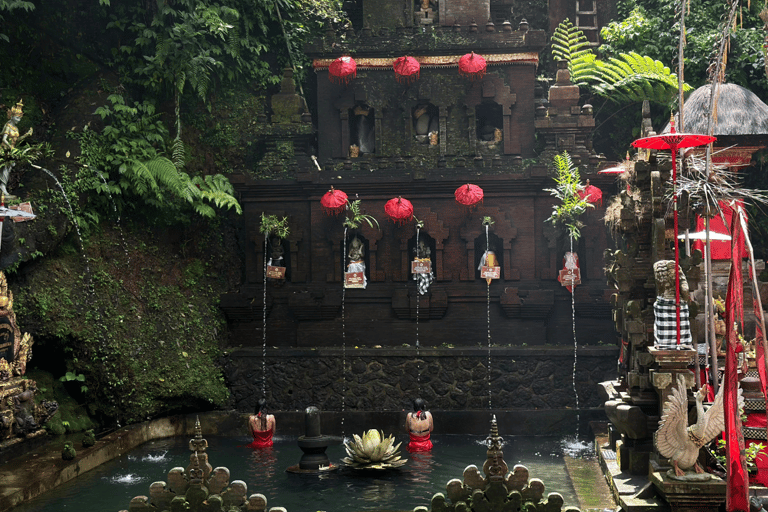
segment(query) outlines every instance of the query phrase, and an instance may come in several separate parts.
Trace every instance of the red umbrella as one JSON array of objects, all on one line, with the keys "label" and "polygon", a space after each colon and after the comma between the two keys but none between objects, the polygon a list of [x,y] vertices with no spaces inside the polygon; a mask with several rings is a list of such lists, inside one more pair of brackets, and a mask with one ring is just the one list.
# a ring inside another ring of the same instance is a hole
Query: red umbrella
[{"label": "red umbrella", "polygon": [[420,64],[415,58],[408,56],[404,56],[396,59],[393,64],[393,68],[396,76],[396,80],[401,83],[405,82],[409,84],[419,79],[420,71]]},{"label": "red umbrella", "polygon": [[483,190],[479,186],[472,184],[465,184],[456,189],[455,196],[456,201],[461,204],[467,206],[473,206],[482,201],[484,194]]},{"label": "red umbrella", "polygon": [[395,223],[404,224],[409,221],[413,216],[413,206],[411,202],[401,197],[390,199],[385,205],[385,212]]},{"label": "red umbrella", "polygon": [[592,204],[598,204],[598,206],[602,206],[602,191],[597,187],[590,184],[588,179],[587,184],[583,190],[578,190],[577,193],[580,199],[585,200]]},{"label": "red umbrella", "polygon": [[677,133],[674,124],[674,117],[670,122],[671,127],[669,133],[647,137],[635,140],[631,145],[637,148],[670,150],[672,154],[672,167],[674,218],[675,260],[676,306],[677,342],[679,345],[681,336],[680,315],[679,257],[679,248],[677,243],[679,231],[678,226],[678,200],[676,191],[677,169],[676,161],[678,149],[705,145],[717,140],[712,136],[696,134]]},{"label": "red umbrella", "polygon": [[332,186],[329,191],[325,193],[321,200],[321,204],[326,213],[330,215],[336,215],[343,212],[345,210],[347,203],[347,194],[340,190],[335,190]]},{"label": "red umbrella", "polygon": [[486,60],[481,56],[472,52],[461,57],[458,64],[460,75],[468,77],[471,79],[478,79],[484,76],[486,69]]},{"label": "red umbrella", "polygon": [[329,67],[329,80],[334,83],[343,84],[347,85],[352,79],[356,77],[356,62],[350,56],[342,56],[332,62]]}]

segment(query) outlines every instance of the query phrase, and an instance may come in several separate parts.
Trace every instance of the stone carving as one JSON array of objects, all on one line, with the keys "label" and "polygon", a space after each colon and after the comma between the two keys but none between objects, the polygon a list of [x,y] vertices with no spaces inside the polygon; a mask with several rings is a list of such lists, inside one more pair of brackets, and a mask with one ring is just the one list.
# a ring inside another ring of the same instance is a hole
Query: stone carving
[{"label": "stone carving", "polygon": [[654,324],[654,348],[669,350],[692,348],[692,340],[689,317],[689,308],[686,302],[689,298],[689,286],[681,268],[679,272],[681,305],[679,305],[680,317],[680,344],[677,343],[677,315],[675,277],[675,262],[671,260],[661,260],[654,263],[653,267],[657,291],[657,299],[653,306],[655,319]]},{"label": "stone carving", "polygon": [[[502,439],[499,435],[495,415],[491,423],[491,432],[486,441],[488,445],[487,458],[482,468],[484,477],[474,464],[469,466],[464,470],[463,479],[452,479],[446,486],[446,494],[436,493],[432,499],[431,508],[417,507],[413,512],[456,512],[465,511],[542,510],[548,512],[559,512],[563,509],[564,501],[562,495],[552,492],[544,499],[545,485],[540,479],[530,478],[528,470],[524,465],[517,465],[509,472],[502,451]],[[577,507],[565,507],[564,512],[579,512]]]},{"label": "stone carving", "polygon": [[[723,394],[725,386],[721,386],[712,406],[705,412],[702,404],[707,393],[707,384],[703,385],[695,395],[697,418],[695,425],[688,426],[688,404],[685,377],[678,374],[677,383],[665,405],[660,427],[655,438],[656,447],[661,455],[670,459],[673,467],[666,475],[671,478],[683,480],[708,480],[711,476],[705,472],[697,462],[700,448],[720,434],[724,427]],[[739,408],[743,408],[744,399],[739,389]],[[691,467],[696,472],[692,475],[685,472]]]},{"label": "stone carving", "polygon": [[72,442],[66,442],[62,451],[62,460],[73,460],[77,455],[77,454]]},{"label": "stone carving", "polygon": [[[212,469],[208,463],[207,440],[203,438],[199,418],[195,425],[195,437],[190,440],[191,462],[187,468],[177,467],[170,470],[167,476],[167,482],[157,481],[150,485],[149,496],[136,496],[130,502],[127,510],[120,512],[132,512],[156,510],[168,510],[172,512],[267,512],[267,498],[262,494],[249,494],[246,483],[241,480],[230,481],[230,471],[222,466]],[[272,507],[269,512],[278,512],[285,509]]]},{"label": "stone carving", "polygon": [[95,445],[96,441],[95,436],[93,429],[88,429],[90,430],[85,431],[83,438],[81,442],[84,448],[90,447]]},{"label": "stone carving", "polygon": [[[362,286],[357,287],[367,288],[367,278],[365,275],[365,263],[364,259],[365,251],[363,242],[356,235],[351,241],[349,250],[347,254],[349,261],[346,272],[351,273],[355,273],[359,272],[362,273]],[[347,287],[351,287],[348,282]]]},{"label": "stone carving", "polygon": [[[31,127],[26,134],[20,137],[17,124],[23,116],[23,104],[21,100],[15,106],[7,110],[8,120],[3,129],[0,144],[3,149],[14,149],[16,145],[33,133]],[[11,162],[4,166],[0,172],[0,191],[4,195],[8,196],[7,186],[10,173],[15,163]]]}]

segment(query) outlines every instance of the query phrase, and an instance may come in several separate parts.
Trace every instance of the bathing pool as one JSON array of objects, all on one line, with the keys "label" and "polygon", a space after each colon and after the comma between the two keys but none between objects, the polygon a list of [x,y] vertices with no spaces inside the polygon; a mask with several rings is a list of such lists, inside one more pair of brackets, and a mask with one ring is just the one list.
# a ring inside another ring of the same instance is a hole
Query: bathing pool
[{"label": "bathing pool", "polygon": [[[401,455],[409,460],[401,469],[372,473],[343,468],[318,475],[288,474],[285,469],[298,463],[302,455],[295,436],[275,436],[275,446],[270,449],[254,450],[244,447],[252,439],[244,437],[207,437],[209,461],[213,467],[224,466],[229,468],[232,480],[244,480],[248,487],[248,494],[259,493],[267,497],[268,507],[284,507],[290,512],[312,512],[409,511],[420,505],[428,506],[434,493],[443,492],[449,479],[460,478],[467,465],[474,464],[481,469],[486,457],[485,436],[438,435],[433,437],[434,448],[431,453],[408,453],[401,445]],[[186,467],[189,463],[188,437],[151,441],[43,495],[13,509],[14,512],[117,512],[128,507],[130,500],[137,495],[148,495],[150,483],[165,479],[169,470],[178,466]],[[564,463],[559,439],[548,437],[508,437],[503,450],[505,459],[510,469],[520,462],[528,468],[531,478],[542,479],[546,487],[545,493],[558,492],[563,495],[566,507],[579,505]],[[332,445],[326,451],[333,465],[337,465],[346,454],[342,445]]]}]

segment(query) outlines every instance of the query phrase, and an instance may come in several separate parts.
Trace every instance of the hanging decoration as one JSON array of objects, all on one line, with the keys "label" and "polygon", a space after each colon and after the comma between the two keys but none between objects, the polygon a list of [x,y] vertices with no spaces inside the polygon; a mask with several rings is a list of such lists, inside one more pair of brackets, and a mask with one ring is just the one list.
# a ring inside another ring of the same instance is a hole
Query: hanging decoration
[{"label": "hanging decoration", "polygon": [[482,78],[486,71],[486,59],[479,55],[472,52],[461,57],[458,64],[460,75],[469,78],[473,80]]},{"label": "hanging decoration", "polygon": [[393,64],[393,68],[395,73],[396,82],[410,84],[419,79],[420,75],[420,63],[415,58],[408,56],[403,56],[396,59]]},{"label": "hanging decoration", "polygon": [[713,136],[694,134],[677,133],[675,129],[674,115],[670,121],[670,132],[664,134],[651,136],[635,140],[630,144],[635,148],[671,150],[672,160],[672,170],[674,218],[675,260],[675,286],[676,290],[675,297],[676,310],[677,344],[680,345],[681,329],[679,259],[679,245],[677,241],[679,233],[678,220],[677,170],[677,149],[706,145],[716,140]]},{"label": "hanging decoration", "polygon": [[577,252],[566,252],[563,259],[563,269],[559,271],[557,280],[572,293],[575,286],[581,283],[580,269]]},{"label": "hanging decoration", "polygon": [[352,57],[346,56],[342,56],[333,61],[328,68],[329,72],[329,80],[334,83],[348,85],[356,76],[356,62]]},{"label": "hanging decoration", "polygon": [[397,197],[389,200],[385,205],[385,212],[396,224],[403,225],[408,222],[413,218],[413,206],[411,202],[401,197]]},{"label": "hanging decoration", "polygon": [[455,192],[455,198],[458,203],[470,207],[475,206],[483,200],[484,194],[483,189],[476,185],[468,183],[457,188]]},{"label": "hanging decoration", "polygon": [[321,204],[325,212],[330,215],[337,215],[341,213],[345,210],[348,200],[347,194],[340,190],[337,190],[332,187],[329,191],[325,193],[321,200]]},{"label": "hanging decoration", "polygon": [[591,204],[596,204],[601,207],[602,205],[602,191],[598,187],[591,185],[588,178],[586,181],[586,186],[583,190],[578,190],[577,193],[580,199],[584,200]]}]

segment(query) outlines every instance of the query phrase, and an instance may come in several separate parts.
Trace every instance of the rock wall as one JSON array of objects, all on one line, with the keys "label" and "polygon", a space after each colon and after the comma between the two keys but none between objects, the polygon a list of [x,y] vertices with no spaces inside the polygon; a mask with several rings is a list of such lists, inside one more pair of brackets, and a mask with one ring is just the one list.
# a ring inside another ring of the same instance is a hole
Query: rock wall
[{"label": "rock wall", "polygon": [[[492,409],[575,409],[576,403],[573,388],[574,351],[572,347],[519,348],[492,348],[490,355],[490,387],[488,380],[489,353],[487,348],[439,348],[421,349],[417,358],[415,348],[391,349],[349,349],[269,349],[264,365],[261,350],[246,348],[231,351],[225,364],[225,372],[237,411],[251,412],[262,393],[262,367],[266,373],[265,390],[270,409],[278,411],[302,410],[312,404],[327,412],[342,410],[342,396],[346,411],[395,411],[410,410],[412,398],[423,396],[431,410],[459,411],[489,409],[489,389]],[[615,377],[617,347],[579,347],[576,368],[576,384],[580,409],[599,407],[602,403],[597,393],[599,382]]]}]

